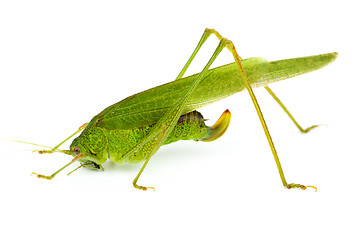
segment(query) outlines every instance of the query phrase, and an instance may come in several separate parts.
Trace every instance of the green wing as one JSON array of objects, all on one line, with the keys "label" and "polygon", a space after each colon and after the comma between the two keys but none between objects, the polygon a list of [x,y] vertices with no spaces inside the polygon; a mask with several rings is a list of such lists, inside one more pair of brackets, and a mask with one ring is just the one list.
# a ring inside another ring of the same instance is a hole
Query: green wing
[{"label": "green wing", "polygon": [[[131,96],[105,109],[93,119],[94,123],[98,126],[109,130],[114,129],[131,129],[156,123],[168,110],[176,104],[189,88],[191,84],[198,74],[197,74],[158,86]],[[320,55],[269,62],[263,58],[251,58],[242,60],[242,64],[246,73],[249,82],[255,87],[266,85],[270,83],[292,77],[319,69],[334,61],[337,55],[336,53],[329,53]],[[224,98],[235,93],[243,90],[245,86],[239,74],[235,64],[231,63],[208,71],[205,77],[189,99],[182,113],[185,114],[204,106]]]},{"label": "green wing", "polygon": [[[197,74],[177,80],[156,87],[131,96],[115,104],[110,106],[101,112],[97,117],[96,125],[109,129],[131,129],[155,123],[172,107],[176,104],[189,88],[191,84],[198,74]],[[182,114],[185,114],[226,97],[244,89],[244,85],[242,81],[238,81],[239,76],[236,67],[233,63],[209,70],[205,77],[189,100]],[[268,63],[265,60],[258,58],[264,63]],[[244,63],[249,62],[244,60]]]}]

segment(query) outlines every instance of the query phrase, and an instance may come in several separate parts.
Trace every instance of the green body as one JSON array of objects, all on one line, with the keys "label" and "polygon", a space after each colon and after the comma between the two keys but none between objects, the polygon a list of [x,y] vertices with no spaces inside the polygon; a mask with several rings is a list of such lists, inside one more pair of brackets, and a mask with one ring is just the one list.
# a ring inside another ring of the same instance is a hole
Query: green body
[{"label": "green body", "polygon": [[[131,96],[107,108],[93,118],[81,134],[71,143],[71,152],[74,146],[78,146],[87,158],[78,160],[91,168],[97,168],[108,159],[118,163],[137,163],[145,159],[151,149],[153,142],[148,142],[137,151],[126,158],[121,157],[143,139],[152,129],[159,119],[175,106],[187,92],[197,75],[195,74],[145,91]],[[182,115],[189,114],[185,117],[181,117],[162,145],[171,143],[180,140],[204,140],[211,134],[211,128],[206,126],[203,119],[198,112],[192,112],[199,108],[224,98],[247,88],[234,62],[211,70],[207,71],[204,78],[194,90],[183,108]],[[335,60],[337,53],[329,53],[320,55],[269,62],[262,58],[252,58],[241,61],[244,70],[251,86],[254,87],[265,86],[271,83],[316,70],[325,66]]]},{"label": "green body", "polygon": [[[131,96],[107,108],[93,118],[90,122],[83,125],[73,134],[53,148],[44,146],[51,150],[38,150],[39,154],[59,152],[74,156],[71,161],[50,176],[34,173],[39,178],[51,179],[64,169],[78,160],[82,164],[77,168],[84,167],[95,169],[103,169],[101,165],[108,159],[118,163],[135,163],[145,161],[133,182],[134,187],[141,190],[153,189],[155,188],[138,185],[137,182],[152,156],[156,153],[161,146],[180,140],[212,141],[222,136],[229,126],[231,115],[229,111],[225,110],[222,115],[212,127],[205,126],[203,117],[196,109],[214,102],[245,89],[248,91],[257,113],[273,155],[283,186],[287,188],[316,188],[315,186],[292,183],[287,184],[279,159],[278,155],[261,110],[251,87],[263,86],[282,108],[301,132],[306,133],[319,125],[316,125],[303,129],[298,123],[279,99],[267,85],[277,81],[320,69],[335,60],[337,56],[335,52],[326,54],[269,62],[263,58],[253,58],[242,60],[239,56],[232,42],[226,38],[222,37],[215,29],[206,28],[194,51],[181,71],[174,81]],[[212,33],[220,40],[216,49],[209,60],[200,73],[184,78],[184,74],[202,46]],[[236,62],[209,70],[212,64],[224,48],[228,49]],[[71,143],[70,150],[62,150],[58,149],[62,144],[81,131],[83,132]]]}]

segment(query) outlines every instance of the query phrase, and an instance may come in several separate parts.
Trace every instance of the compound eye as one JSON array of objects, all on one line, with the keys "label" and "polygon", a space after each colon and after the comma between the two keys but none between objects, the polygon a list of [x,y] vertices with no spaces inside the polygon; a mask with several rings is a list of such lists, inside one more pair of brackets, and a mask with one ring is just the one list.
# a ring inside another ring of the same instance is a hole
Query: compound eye
[{"label": "compound eye", "polygon": [[81,151],[79,147],[77,146],[73,148],[73,152],[77,157],[81,152]]}]

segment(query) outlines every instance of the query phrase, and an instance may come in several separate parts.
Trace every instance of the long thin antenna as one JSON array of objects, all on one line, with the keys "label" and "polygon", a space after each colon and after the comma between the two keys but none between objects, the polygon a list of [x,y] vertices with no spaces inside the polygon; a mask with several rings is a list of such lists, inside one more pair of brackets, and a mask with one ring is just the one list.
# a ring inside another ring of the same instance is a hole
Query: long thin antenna
[{"label": "long thin antenna", "polygon": [[52,147],[50,147],[38,144],[27,142],[15,140],[7,139],[0,139],[0,140],[7,141],[22,143],[27,144],[38,146],[46,148],[52,149]]},{"label": "long thin antenna", "polygon": [[20,143],[32,145],[41,147],[50,149],[52,149],[48,151],[46,150],[35,150],[32,152],[39,152],[40,154],[45,153],[56,152],[60,152],[68,155],[72,155],[70,151],[69,150],[65,150],[55,149],[51,147],[43,145],[27,142],[15,140],[7,139],[0,139],[0,140],[7,141],[15,142]]}]

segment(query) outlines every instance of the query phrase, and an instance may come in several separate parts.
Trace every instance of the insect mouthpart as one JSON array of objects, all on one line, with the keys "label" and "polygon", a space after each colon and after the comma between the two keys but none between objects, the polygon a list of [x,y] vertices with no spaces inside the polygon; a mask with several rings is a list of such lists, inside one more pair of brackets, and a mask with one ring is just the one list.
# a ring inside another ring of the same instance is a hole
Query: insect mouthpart
[{"label": "insect mouthpart", "polygon": [[83,159],[83,160],[81,159],[80,161],[83,167],[84,167],[94,170],[100,170],[104,171],[104,169],[101,165],[89,160]]},{"label": "insect mouthpart", "polygon": [[91,163],[92,168],[97,169],[101,169],[100,165],[98,164],[93,162],[92,165]]}]

